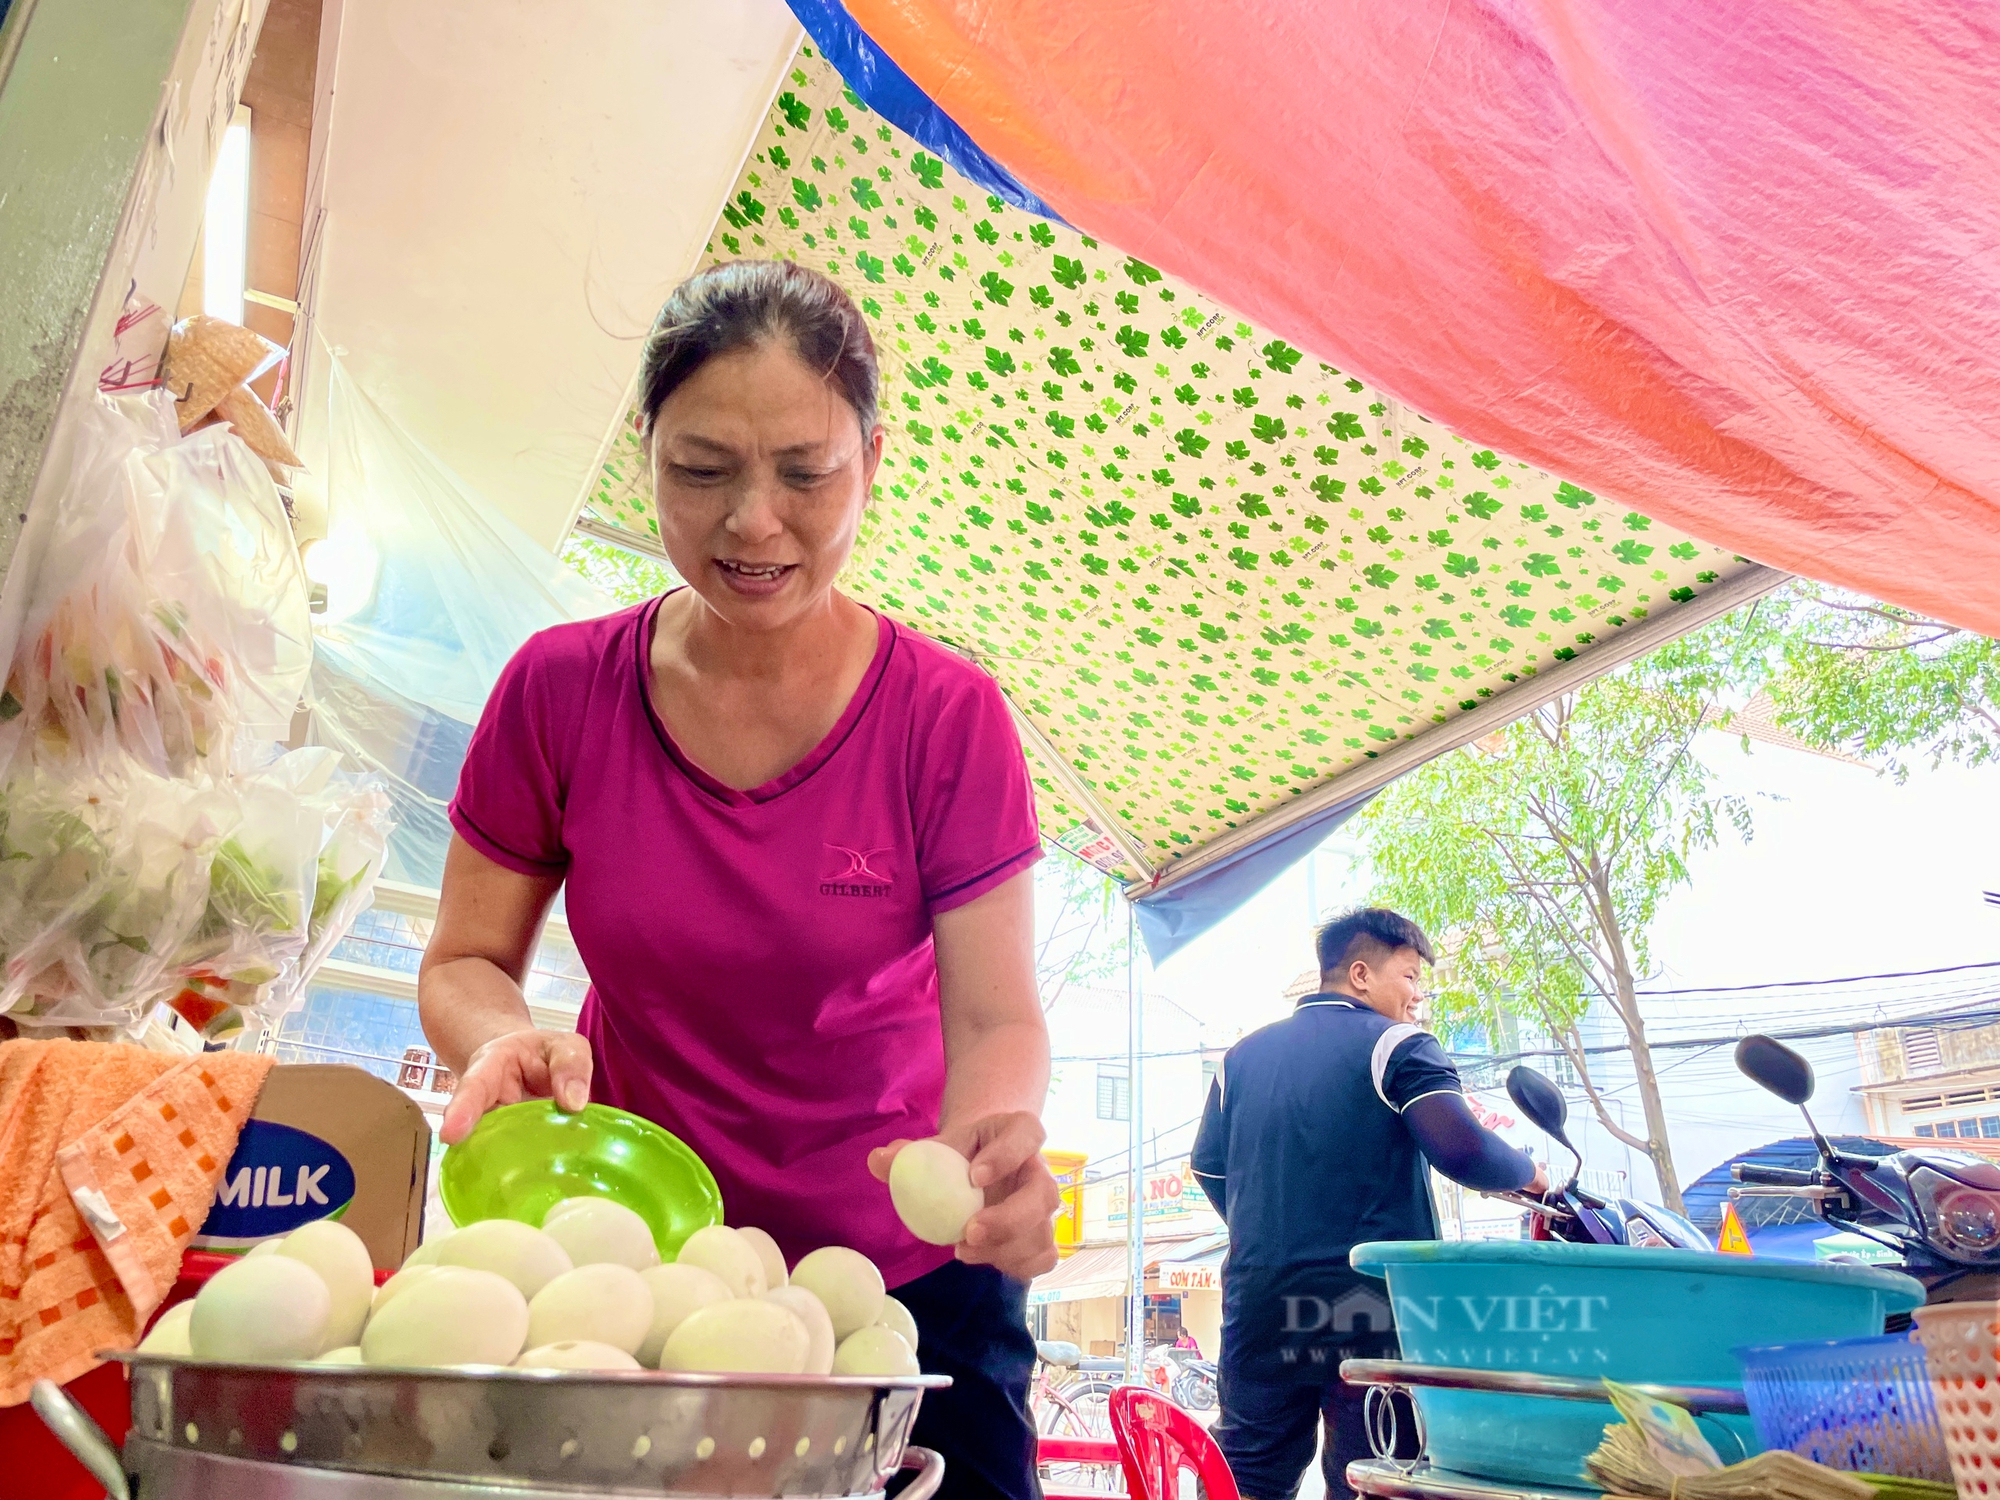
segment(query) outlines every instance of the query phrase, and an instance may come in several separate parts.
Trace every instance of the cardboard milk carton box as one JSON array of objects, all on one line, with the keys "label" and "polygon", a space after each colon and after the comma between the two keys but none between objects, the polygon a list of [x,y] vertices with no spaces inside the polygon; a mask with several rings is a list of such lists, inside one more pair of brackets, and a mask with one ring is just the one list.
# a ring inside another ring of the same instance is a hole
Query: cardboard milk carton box
[{"label": "cardboard milk carton box", "polygon": [[273,1068],[224,1174],[214,1206],[193,1242],[194,1249],[235,1254],[321,1218],[337,1218],[362,1237],[377,1268],[396,1268],[416,1246],[421,1235],[432,1134],[419,1106],[395,1086],[351,1065],[283,1064]]}]

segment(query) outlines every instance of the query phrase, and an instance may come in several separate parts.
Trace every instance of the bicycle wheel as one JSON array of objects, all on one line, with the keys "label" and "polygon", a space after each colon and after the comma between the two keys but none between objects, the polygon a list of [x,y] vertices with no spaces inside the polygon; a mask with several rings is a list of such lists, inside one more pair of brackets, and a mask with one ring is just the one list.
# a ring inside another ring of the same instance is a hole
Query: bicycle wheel
[{"label": "bicycle wheel", "polygon": [[1085,1436],[1080,1424],[1071,1420],[1065,1404],[1058,1398],[1051,1398],[1038,1388],[1030,1392],[1030,1415],[1037,1433],[1047,1436]]},{"label": "bicycle wheel", "polygon": [[[1031,1393],[1031,1412],[1038,1432],[1044,1436],[1107,1439],[1111,1436],[1108,1417],[1109,1383],[1088,1381],[1074,1382],[1062,1387],[1038,1385]],[[1058,1462],[1041,1465],[1044,1480],[1051,1486],[1067,1490],[1097,1491],[1109,1496],[1125,1494],[1124,1476],[1121,1464]]]},{"label": "bicycle wheel", "polygon": [[1077,1383],[1064,1392],[1066,1400],[1083,1429],[1076,1435],[1110,1439],[1112,1432],[1109,1416],[1109,1396],[1115,1387],[1112,1382],[1092,1380]]},{"label": "bicycle wheel", "polygon": [[1062,1464],[1043,1465],[1041,1472],[1045,1486],[1068,1491],[1094,1491],[1110,1496],[1126,1494],[1122,1468],[1115,1464]]}]

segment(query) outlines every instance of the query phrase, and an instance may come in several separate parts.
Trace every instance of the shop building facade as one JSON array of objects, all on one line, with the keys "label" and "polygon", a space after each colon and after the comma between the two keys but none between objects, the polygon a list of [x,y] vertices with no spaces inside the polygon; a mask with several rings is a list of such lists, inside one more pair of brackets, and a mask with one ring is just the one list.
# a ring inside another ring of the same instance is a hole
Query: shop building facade
[{"label": "shop building facade", "polygon": [[1961,1028],[1896,1028],[1856,1034],[1863,1078],[1855,1091],[1862,1100],[1870,1134],[1928,1139],[2000,1139],[2000,1025]]}]

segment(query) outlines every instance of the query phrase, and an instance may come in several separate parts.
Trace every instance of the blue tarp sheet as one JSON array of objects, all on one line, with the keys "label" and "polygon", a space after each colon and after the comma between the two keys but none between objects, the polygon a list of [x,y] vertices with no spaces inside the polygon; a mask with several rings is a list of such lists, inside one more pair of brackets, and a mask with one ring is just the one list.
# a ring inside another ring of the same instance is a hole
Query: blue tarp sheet
[{"label": "blue tarp sheet", "polygon": [[862,103],[911,136],[975,184],[1012,205],[1062,223],[1058,215],[967,136],[851,18],[838,0],[788,0],[790,8],[820,51],[845,79],[850,90]]},{"label": "blue tarp sheet", "polygon": [[1149,956],[1156,965],[1236,911],[1290,867],[1306,856],[1371,800],[1371,793],[1340,803],[1156,893],[1135,897],[1134,909]]}]

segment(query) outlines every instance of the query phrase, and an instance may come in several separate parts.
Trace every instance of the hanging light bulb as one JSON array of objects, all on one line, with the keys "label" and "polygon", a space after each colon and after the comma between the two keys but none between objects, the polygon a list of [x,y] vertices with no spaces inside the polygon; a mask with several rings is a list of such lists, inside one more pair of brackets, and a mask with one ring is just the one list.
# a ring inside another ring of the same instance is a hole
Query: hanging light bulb
[{"label": "hanging light bulb", "polygon": [[304,571],[316,594],[324,590],[324,608],[315,610],[329,625],[350,618],[371,603],[379,575],[381,558],[357,526],[334,524],[327,537],[308,541],[302,549],[301,558]]}]

